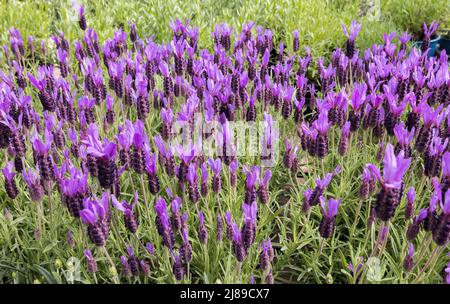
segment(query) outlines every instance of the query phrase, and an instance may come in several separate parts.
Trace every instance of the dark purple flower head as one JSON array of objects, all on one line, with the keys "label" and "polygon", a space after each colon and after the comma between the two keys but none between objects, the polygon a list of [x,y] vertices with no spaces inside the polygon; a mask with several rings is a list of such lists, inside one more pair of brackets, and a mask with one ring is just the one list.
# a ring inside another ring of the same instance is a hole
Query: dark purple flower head
[{"label": "dark purple flower head", "polygon": [[351,98],[351,102],[350,103],[355,113],[359,113],[360,110],[365,101],[367,87],[368,86],[364,83],[360,84],[354,84],[353,91]]},{"label": "dark purple flower head", "polygon": [[119,202],[115,196],[113,194],[111,197],[114,207],[123,213],[127,215],[128,215],[132,214],[138,201],[138,194],[139,193],[135,192],[134,201],[132,205],[131,205],[125,201],[123,201]]},{"label": "dark purple flower head", "polygon": [[96,124],[90,124],[88,131],[88,139],[83,141],[87,145],[86,153],[95,156],[93,157],[103,158],[107,160],[111,160],[115,159],[117,151],[116,144],[105,139],[103,143],[101,143],[98,137],[98,129]]},{"label": "dark purple flower head", "polygon": [[424,34],[427,39],[430,39],[434,32],[436,31],[439,24],[438,22],[434,21],[432,21],[429,27],[428,27],[426,23],[423,24],[423,28]]},{"label": "dark purple flower head", "polygon": [[414,204],[415,196],[415,191],[414,187],[410,187],[407,193],[407,200],[408,204]]},{"label": "dark purple flower head", "polygon": [[124,126],[119,126],[119,133],[116,138],[117,138],[117,141],[122,148],[126,150],[128,150],[131,146],[134,134],[134,127],[132,122],[128,120],[126,120]]},{"label": "dark purple flower head", "polygon": [[435,135],[433,137],[429,146],[429,155],[434,156],[438,156],[442,154],[445,150],[448,144],[448,137],[443,143],[439,136]]},{"label": "dark purple flower head", "polygon": [[255,200],[251,205],[243,203],[242,207],[244,218],[244,220],[246,224],[256,224],[257,212],[257,203]]},{"label": "dark purple flower head", "polygon": [[246,188],[248,189],[252,189],[254,188],[256,183],[259,179],[259,174],[260,170],[258,166],[253,166],[252,168],[248,168],[244,167],[244,172],[246,175]]},{"label": "dark purple flower head", "polygon": [[357,35],[358,37],[359,32],[361,29],[361,24],[357,23],[354,19],[350,25],[350,29],[348,31],[347,28],[342,22],[341,25],[342,29],[344,32],[345,36],[347,36],[348,40],[353,41],[355,41],[356,37]]},{"label": "dark purple flower head", "polygon": [[333,218],[337,215],[338,211],[338,208],[341,202],[341,199],[336,200],[334,199],[329,199],[327,202],[321,195],[320,200],[320,204],[322,212],[323,215],[328,218]]},{"label": "dark purple flower head", "polygon": [[444,177],[450,177],[450,152],[446,152],[443,154],[442,161],[442,173]]},{"label": "dark purple flower head", "polygon": [[109,203],[109,193],[104,192],[100,201],[87,198],[83,201],[83,205],[84,209],[80,211],[80,216],[82,220],[85,224],[91,225],[95,225],[99,221],[104,220],[108,217]]},{"label": "dark purple flower head", "polygon": [[385,187],[392,188],[400,188],[402,181],[404,175],[410,166],[411,160],[410,158],[404,158],[402,150],[397,157],[395,155],[393,146],[389,143],[386,147],[385,151],[385,155],[383,163],[383,177],[381,177],[380,171],[377,167],[372,164],[368,165],[374,175],[377,176],[378,180],[383,183]]},{"label": "dark purple flower head", "polygon": [[16,173],[14,172],[13,171],[14,166],[13,162],[7,162],[6,166],[2,169],[2,172],[6,180],[10,182],[14,179]]},{"label": "dark purple flower head", "polygon": [[208,164],[210,165],[211,169],[215,176],[219,176],[221,171],[222,166],[221,159],[219,158],[215,160],[211,158],[209,159],[208,160]]},{"label": "dark purple flower head", "polygon": [[186,177],[190,185],[196,185],[198,180],[197,172],[196,168],[196,164],[195,163],[191,163],[188,168],[188,171]]},{"label": "dark purple flower head", "polygon": [[40,155],[47,155],[51,147],[53,141],[53,137],[52,132],[51,134],[47,128],[45,131],[45,142],[41,141],[35,128],[35,131],[31,139],[32,144],[35,152]]},{"label": "dark purple flower head", "polygon": [[272,176],[272,171],[270,170],[266,170],[264,174],[264,176],[262,180],[259,180],[259,183],[260,187],[267,187],[270,180]]},{"label": "dark purple flower head", "polygon": [[327,188],[333,177],[333,173],[327,173],[323,179],[318,178],[314,181],[316,181],[316,186],[320,188],[320,189],[324,189]]},{"label": "dark purple flower head", "polygon": [[146,153],[146,165],[145,163],[146,172],[150,175],[156,175],[157,171],[157,154],[155,153]]},{"label": "dark purple flower head", "polygon": [[412,36],[407,33],[408,32],[403,32],[402,34],[398,36],[399,41],[403,44],[405,44],[410,41],[411,37]]},{"label": "dark purple flower head", "polygon": [[413,127],[411,131],[409,133],[405,126],[403,122],[399,122],[394,128],[394,133],[397,140],[399,144],[404,145],[409,145],[414,135],[415,128]]},{"label": "dark purple flower head", "polygon": [[34,170],[28,168],[23,171],[22,175],[25,182],[30,192],[30,194],[32,201],[37,202],[41,200],[44,195],[44,191],[41,185],[41,182],[39,176]]},{"label": "dark purple flower head", "polygon": [[329,129],[331,125],[328,119],[328,114],[325,112],[321,113],[320,112],[318,119],[313,123],[314,127],[318,132],[318,133],[322,135],[326,135],[328,133],[328,129]]},{"label": "dark purple flower head", "polygon": [[146,247],[147,250],[149,254],[153,255],[155,252],[153,245],[149,242],[147,242],[145,247]]}]

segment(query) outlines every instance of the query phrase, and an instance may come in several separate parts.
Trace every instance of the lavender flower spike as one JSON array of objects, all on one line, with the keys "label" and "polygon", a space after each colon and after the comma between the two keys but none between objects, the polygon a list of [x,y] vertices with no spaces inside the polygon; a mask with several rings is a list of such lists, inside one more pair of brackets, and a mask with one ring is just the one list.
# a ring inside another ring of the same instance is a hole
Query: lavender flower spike
[{"label": "lavender flower spike", "polygon": [[324,198],[320,196],[320,202],[322,213],[322,220],[320,224],[319,230],[320,234],[323,238],[329,238],[333,234],[335,225],[335,218],[338,212],[338,208],[342,200],[329,199],[327,203]]},{"label": "lavender flower spike", "polygon": [[2,169],[2,172],[5,178],[5,190],[7,194],[11,199],[15,199],[18,194],[18,191],[14,177],[15,177],[16,173],[12,171],[14,166],[12,162],[8,162],[5,167],[5,168]]},{"label": "lavender flower spike", "polygon": [[381,220],[386,221],[390,219],[394,214],[395,211],[401,200],[403,183],[402,179],[409,167],[412,159],[403,157],[403,151],[397,156],[395,156],[393,146],[389,143],[386,148],[384,160],[383,176],[382,178],[378,168],[371,164],[367,165],[382,184],[382,189],[378,194],[375,209],[377,215]]}]

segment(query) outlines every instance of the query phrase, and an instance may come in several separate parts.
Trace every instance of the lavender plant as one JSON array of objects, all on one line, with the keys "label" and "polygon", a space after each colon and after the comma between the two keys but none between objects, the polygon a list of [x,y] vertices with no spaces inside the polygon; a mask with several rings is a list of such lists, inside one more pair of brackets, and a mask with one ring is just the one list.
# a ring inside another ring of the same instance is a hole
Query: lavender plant
[{"label": "lavender plant", "polygon": [[[66,279],[50,260],[77,257],[82,261],[80,282],[116,283],[134,282],[147,283],[279,283],[296,281],[310,283],[374,283],[370,260],[378,259],[383,266],[385,280],[396,283],[417,282],[448,282],[448,266],[441,274],[435,270],[448,262],[445,255],[450,239],[450,212],[448,132],[450,87],[448,58],[444,50],[438,58],[427,57],[428,49],[407,49],[407,35],[385,34],[383,43],[361,51],[356,40],[362,25],[355,21],[343,28],[347,41],[343,50],[337,48],[331,57],[313,60],[298,31],[292,33],[293,44],[273,40],[273,31],[253,23],[243,24],[241,32],[226,24],[218,24],[212,34],[213,49],[203,49],[198,46],[199,31],[187,20],[171,22],[172,40],[160,44],[138,32],[138,25],[129,23],[129,36],[123,27],[102,42],[80,6],[77,19],[79,27],[78,38],[70,42],[62,32],[52,37],[56,49],[36,49],[25,45],[18,29],[10,29],[10,47],[5,48],[7,68],[0,73],[0,147],[5,154],[2,163],[4,182],[0,223],[6,269],[0,272],[7,281],[33,281],[51,277],[59,283]],[[39,52],[48,61],[38,61],[33,55]],[[426,28],[429,37],[435,29],[436,23]],[[39,274],[29,266],[39,264]]]}]

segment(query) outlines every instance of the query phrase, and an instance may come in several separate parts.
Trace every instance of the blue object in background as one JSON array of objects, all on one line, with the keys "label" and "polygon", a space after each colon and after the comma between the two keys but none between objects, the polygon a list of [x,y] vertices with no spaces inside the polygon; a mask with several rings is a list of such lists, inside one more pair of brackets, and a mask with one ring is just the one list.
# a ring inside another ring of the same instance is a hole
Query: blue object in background
[{"label": "blue object in background", "polygon": [[445,49],[446,51],[447,56],[449,56],[450,54],[450,39],[448,38],[441,38],[438,43],[438,45],[437,47],[439,51],[441,51]]},{"label": "blue object in background", "polygon": [[[430,49],[428,53],[428,57],[432,57],[434,56],[440,40],[442,40],[442,39],[439,35],[438,37],[430,41]],[[418,48],[421,48],[421,46],[423,42],[421,41],[415,41],[413,45]],[[447,54],[449,54],[448,50],[447,49]]]}]

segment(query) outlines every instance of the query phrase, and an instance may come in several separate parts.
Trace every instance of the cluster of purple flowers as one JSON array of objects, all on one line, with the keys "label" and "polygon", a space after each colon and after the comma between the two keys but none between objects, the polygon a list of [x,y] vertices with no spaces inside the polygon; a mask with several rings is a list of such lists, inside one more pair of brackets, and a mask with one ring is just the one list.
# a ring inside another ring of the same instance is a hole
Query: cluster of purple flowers
[{"label": "cluster of purple flowers", "polygon": [[[384,35],[384,44],[374,45],[360,54],[354,42],[362,26],[354,21],[349,28],[343,27],[347,40],[344,50],[336,49],[328,66],[322,57],[317,62],[318,79],[310,79],[308,71],[313,69],[311,51],[307,47],[301,56],[299,31],[293,33],[292,53],[286,54],[283,43],[276,47],[271,30],[247,22],[239,34],[225,24],[218,25],[213,32],[214,52],[198,48],[199,30],[178,20],[170,24],[173,34],[170,43],[160,45],[151,39],[141,39],[135,24],[131,24],[129,35],[121,29],[101,45],[97,33],[87,25],[83,7],[79,7],[78,23],[84,39],[70,44],[61,32],[51,37],[56,45],[56,63],[40,64],[35,76],[25,63],[27,54],[19,30],[10,29],[10,49],[4,48],[11,70],[0,73],[0,148],[5,149],[9,159],[2,171],[7,195],[13,200],[19,195],[16,175],[22,175],[33,201],[40,201],[55,188],[70,215],[81,219],[92,242],[98,247],[106,246],[114,213],[110,203],[122,214],[125,228],[136,237],[140,227],[136,211],[139,198],[153,205],[156,231],[170,254],[175,278],[180,281],[186,276],[193,257],[193,224],[200,244],[207,246],[215,226],[215,242],[222,242],[224,230],[237,262],[244,263],[258,237],[258,203],[266,205],[271,203],[269,187],[272,171],[256,164],[273,156],[273,118],[277,116],[294,122],[298,139],[286,139],[283,166],[295,176],[299,170],[300,149],[311,158],[326,159],[330,152],[329,134],[336,129],[340,135],[336,152],[342,156],[348,153],[355,134],[369,130],[372,136],[386,143],[382,171],[374,164],[365,164],[359,196],[364,199],[377,190],[376,181],[380,183],[373,214],[384,222],[391,220],[402,200],[405,176],[414,155],[423,159],[424,175],[434,179],[435,191],[429,207],[414,215],[414,188],[408,191],[405,217],[411,220],[407,238],[412,242],[422,226],[439,246],[448,245],[450,233],[450,155],[448,151],[450,87],[447,57],[444,50],[439,58],[427,57],[427,42],[422,44],[422,52],[415,49],[408,52],[405,45],[411,38],[406,34],[399,36],[400,47],[393,43],[396,34]],[[217,143],[223,151],[217,158],[205,158],[195,143],[180,146],[168,142],[174,135],[174,123],[194,129],[194,114],[201,112],[205,123],[220,121]],[[240,164],[237,158],[234,134],[229,130],[228,123],[240,119],[255,122],[261,115],[264,119],[266,136],[262,140],[264,154],[252,165]],[[322,218],[318,230],[321,237],[330,238],[334,232],[340,199],[326,199],[326,191],[332,179],[340,172],[340,167],[316,180],[315,187],[304,192],[303,211],[320,204]],[[137,258],[130,246],[127,257],[121,256],[124,276],[149,274],[149,262]],[[221,193],[241,186],[239,179],[243,180],[242,214],[233,209],[222,213]],[[267,283],[273,283],[272,265],[274,252],[270,238],[261,242],[259,263]],[[135,181],[147,179],[146,187],[140,195],[136,192],[132,204],[121,198],[123,175],[126,171]],[[211,205],[216,225],[199,203],[209,198],[215,203]],[[86,250],[88,269],[95,274],[97,266],[91,252]],[[411,271],[414,248],[412,243],[403,267]],[[149,116],[161,118],[157,128],[149,127]],[[428,39],[438,26],[433,23],[425,32]],[[162,180],[170,180],[165,196],[161,190]],[[195,217],[187,211],[189,202],[196,206]],[[27,162],[27,152],[31,144],[33,163]],[[90,184],[96,180],[101,189],[100,200],[96,188]]]}]

